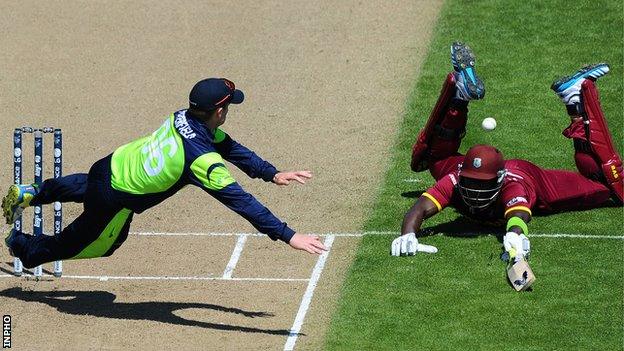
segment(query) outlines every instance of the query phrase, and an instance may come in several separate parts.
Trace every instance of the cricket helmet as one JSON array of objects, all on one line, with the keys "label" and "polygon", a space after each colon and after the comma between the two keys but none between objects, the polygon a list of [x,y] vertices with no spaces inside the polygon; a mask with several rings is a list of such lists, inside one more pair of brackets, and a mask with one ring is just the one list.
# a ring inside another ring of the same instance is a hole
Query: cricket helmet
[{"label": "cricket helmet", "polygon": [[460,167],[458,189],[463,200],[472,210],[485,208],[492,204],[497,198],[502,187],[504,178],[506,174],[505,163],[502,153],[497,149],[489,145],[475,145],[468,150]]}]

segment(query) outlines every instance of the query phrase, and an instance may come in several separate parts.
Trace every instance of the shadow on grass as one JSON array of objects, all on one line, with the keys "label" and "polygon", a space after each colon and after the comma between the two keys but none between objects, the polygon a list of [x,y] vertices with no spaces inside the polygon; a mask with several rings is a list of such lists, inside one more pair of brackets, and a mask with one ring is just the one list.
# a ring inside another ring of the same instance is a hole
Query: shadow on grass
[{"label": "shadow on grass", "polygon": [[415,191],[408,191],[401,193],[401,196],[407,198],[418,198],[426,191],[422,190],[419,190]]},{"label": "shadow on grass", "polygon": [[461,237],[468,238],[492,235],[497,237],[502,243],[502,234],[500,229],[503,225],[485,222],[479,222],[464,216],[460,216],[450,221],[421,229],[421,236],[426,236],[438,234],[451,237]]},{"label": "shadow on grass", "polygon": [[539,217],[545,217],[560,214],[562,213],[577,212],[595,210],[605,208],[615,208],[622,207],[622,204],[620,204],[613,199],[610,199],[605,202],[599,205],[585,206],[579,203],[578,208],[572,209],[557,210],[553,210],[548,212],[541,211],[537,209],[534,211],[534,216]]},{"label": "shadow on grass", "polygon": [[174,311],[183,309],[196,308],[213,310],[222,312],[239,314],[249,318],[274,316],[270,313],[264,312],[247,311],[240,309],[212,304],[200,303],[168,302],[139,302],[133,303],[115,302],[116,295],[105,291],[28,291],[16,287],[0,291],[0,296],[12,298],[27,302],[37,302],[46,304],[56,309],[60,312],[75,315],[87,315],[97,317],[131,320],[146,320],[178,325],[213,329],[225,331],[232,331],[278,335],[290,335],[288,330],[265,329],[190,320],[175,315]]},{"label": "shadow on grass", "polygon": [[[454,237],[467,237],[465,238],[493,235],[498,235],[500,231],[500,228],[504,226],[499,223],[495,223],[478,221],[462,215],[458,215],[460,216],[449,222],[439,224],[421,229],[421,232],[419,236],[426,236],[438,234]],[[414,190],[401,193],[401,196],[405,198],[419,198],[426,190]],[[502,242],[502,237],[498,240]],[[424,222],[425,226],[428,222]]]},{"label": "shadow on grass", "polygon": [[[501,244],[506,221],[502,219],[498,222],[484,221],[473,219],[456,212],[458,217],[450,221],[421,229],[420,236],[428,236],[438,234],[453,237],[463,237],[467,238],[491,235],[495,236]],[[563,213],[586,211],[604,208],[614,208],[623,206],[612,199],[600,205],[589,207],[580,206],[576,209],[554,210],[546,212],[535,209],[533,215],[536,217],[547,217]],[[419,198],[426,190],[415,190],[401,193],[401,196],[407,198]],[[424,225],[428,224],[425,220]]]}]

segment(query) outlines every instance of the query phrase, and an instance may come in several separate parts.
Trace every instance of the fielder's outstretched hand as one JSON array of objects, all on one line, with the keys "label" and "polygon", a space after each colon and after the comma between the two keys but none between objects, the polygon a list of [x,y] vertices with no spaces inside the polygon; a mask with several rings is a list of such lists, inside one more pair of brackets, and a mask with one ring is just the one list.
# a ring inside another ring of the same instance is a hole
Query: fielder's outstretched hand
[{"label": "fielder's outstretched hand", "polygon": [[292,180],[296,181],[301,184],[305,184],[305,181],[312,178],[312,173],[309,171],[294,171],[292,172],[280,172],[276,173],[273,179],[273,182],[278,185],[289,185]]},{"label": "fielder's outstretched hand", "polygon": [[295,249],[307,251],[308,253],[315,254],[320,254],[324,251],[327,251],[327,249],[321,241],[319,237],[314,235],[307,235],[295,233],[290,240],[289,245]]}]

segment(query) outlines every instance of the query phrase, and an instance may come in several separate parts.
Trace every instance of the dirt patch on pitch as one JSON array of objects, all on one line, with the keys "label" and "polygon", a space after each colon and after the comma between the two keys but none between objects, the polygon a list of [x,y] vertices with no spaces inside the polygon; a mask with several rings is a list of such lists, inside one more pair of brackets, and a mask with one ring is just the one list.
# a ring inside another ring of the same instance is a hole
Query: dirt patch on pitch
[{"label": "dirt patch on pitch", "polygon": [[[118,2],[61,1],[52,3],[28,1],[4,4],[0,16],[3,49],[0,53],[0,124],[4,133],[0,140],[0,163],[8,170],[0,175],[1,185],[11,183],[11,129],[21,125],[54,125],[65,130],[65,173],[86,172],[93,162],[113,151],[119,145],[153,131],[170,112],[186,106],[189,88],[199,79],[208,76],[230,77],[246,94],[246,103],[232,108],[224,130],[282,169],[311,169],[316,177],[307,185],[282,188],[245,178],[240,172],[234,172],[238,181],[285,221],[301,232],[355,231],[360,228],[379,185],[404,104],[425,53],[440,3],[431,1],[365,2],[354,1],[290,2],[189,2],[172,5],[150,1]],[[41,301],[1,298],[0,311],[14,314],[16,347],[24,348],[109,349],[178,346],[183,349],[228,348],[282,349],[286,336],[230,331],[165,323],[144,318],[128,318],[66,312]],[[269,329],[289,329],[306,286],[306,282],[179,282],[165,281],[107,282],[72,280],[32,283],[2,277],[0,289],[22,286],[39,291],[94,292],[82,296],[95,301],[115,295],[117,301],[132,303],[199,302],[272,313],[272,317],[251,318],[214,309],[203,315],[193,307],[182,312],[187,319]],[[221,275],[237,237],[204,238],[132,237],[113,258],[66,263],[66,274],[151,275]],[[133,231],[184,232],[254,232],[246,222],[197,189],[188,188],[161,205],[135,218]],[[305,334],[297,345],[303,348],[319,349],[337,292],[358,239],[339,239],[335,243],[304,325]],[[289,252],[284,244],[254,240],[244,251],[235,275],[308,278],[315,258]],[[159,305],[111,305],[111,309],[129,308],[131,314],[141,306],[152,308]],[[65,219],[75,218],[81,207],[68,205]]]}]

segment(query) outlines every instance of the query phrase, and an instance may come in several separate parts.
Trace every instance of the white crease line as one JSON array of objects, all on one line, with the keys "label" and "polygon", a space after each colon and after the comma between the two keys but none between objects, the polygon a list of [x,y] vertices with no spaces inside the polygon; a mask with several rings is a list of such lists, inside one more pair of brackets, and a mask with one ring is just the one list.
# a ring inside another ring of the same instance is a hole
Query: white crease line
[{"label": "white crease line", "polygon": [[327,250],[320,255],[314,268],[306,290],[303,297],[292,327],[284,347],[284,350],[293,350],[303,323],[305,316],[310,305],[313,294],[325,264],[335,237],[332,235],[328,235],[325,240],[324,245],[326,246]]},{"label": "white crease line", "polygon": [[593,235],[573,234],[562,234],[564,233],[559,234],[555,233],[551,234],[540,234],[538,233],[534,234],[528,233],[530,238],[534,237],[553,238],[569,238],[592,239],[613,239],[624,240],[624,236],[606,235]]},{"label": "white crease line", "polygon": [[403,179],[404,182],[413,183],[420,183],[425,181],[421,179],[420,179]]},{"label": "white crease line", "polygon": [[[528,238],[564,238],[587,239],[611,239],[624,240],[624,236],[610,235],[571,234],[564,233],[529,233]],[[353,236],[376,235],[395,235],[397,236],[401,233],[397,232],[387,231],[368,231],[370,232],[356,233],[335,234],[338,236]],[[471,236],[486,235],[494,236],[496,234],[468,233],[462,233],[467,236]],[[435,234],[438,235],[445,235],[443,234]]]},{"label": "white crease line", "polygon": [[242,252],[245,243],[248,235],[242,234],[238,236],[236,244],[229,261],[224,271],[222,278],[225,279],[231,279],[235,268]]},{"label": "white crease line", "polygon": [[[306,282],[310,279],[302,278],[233,278],[225,279],[221,277],[184,276],[112,276],[70,275],[63,275],[62,277],[56,279],[73,279],[96,280],[102,281],[115,280],[173,280],[184,281],[188,280],[205,281],[256,281],[279,282]],[[6,278],[15,277],[14,275],[2,274],[0,278]],[[21,277],[28,277],[34,280],[34,276],[30,274],[25,274]],[[54,278],[53,275],[44,274],[43,278]]]},{"label": "white crease line", "polygon": [[[256,236],[265,237],[265,234],[257,233],[227,233],[205,232],[192,232],[188,233],[180,232],[175,233],[159,232],[131,232],[132,235],[145,236],[237,236],[241,235],[250,236]],[[594,235],[574,234],[558,233],[544,234],[536,233],[534,234],[530,233],[529,238],[568,238],[591,239],[611,239],[624,240],[624,236],[612,235]],[[327,233],[309,233],[309,234],[328,237],[328,236],[341,237],[360,237],[368,235],[399,235],[399,232],[389,231],[365,231],[367,232],[344,233],[339,232],[335,233],[331,232]],[[476,233],[463,233],[468,236],[472,235],[476,236],[482,234]]]},{"label": "white crease line", "polygon": [[237,236],[241,235],[252,236],[268,236],[261,233],[240,233],[218,232],[129,232],[130,235],[145,236]]}]

